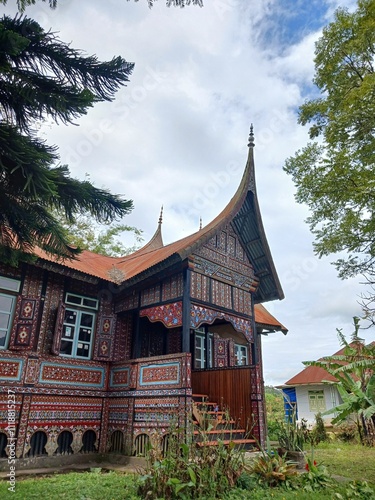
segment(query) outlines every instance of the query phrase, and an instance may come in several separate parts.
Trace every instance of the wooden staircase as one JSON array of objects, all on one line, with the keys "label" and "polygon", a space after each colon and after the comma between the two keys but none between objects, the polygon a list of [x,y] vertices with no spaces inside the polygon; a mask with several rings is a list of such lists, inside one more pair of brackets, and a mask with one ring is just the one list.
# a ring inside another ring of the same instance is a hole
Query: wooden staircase
[{"label": "wooden staircase", "polygon": [[226,445],[233,443],[238,448],[249,450],[256,448],[256,440],[247,438],[245,429],[236,428],[236,421],[230,418],[227,412],[223,411],[216,402],[209,401],[209,395],[197,394],[193,394],[193,419],[194,427],[193,436],[194,440],[198,446],[216,446],[220,443]]}]

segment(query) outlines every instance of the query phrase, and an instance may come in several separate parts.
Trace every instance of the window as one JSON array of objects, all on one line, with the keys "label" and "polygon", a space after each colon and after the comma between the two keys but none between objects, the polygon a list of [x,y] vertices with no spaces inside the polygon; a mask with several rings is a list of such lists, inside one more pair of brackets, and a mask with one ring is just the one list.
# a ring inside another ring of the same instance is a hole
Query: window
[{"label": "window", "polygon": [[309,403],[309,407],[310,411],[314,413],[318,413],[326,410],[325,398],[323,389],[319,391],[309,391],[308,393]]},{"label": "window", "polygon": [[205,360],[206,348],[205,344],[206,342],[205,333],[198,330],[196,330],[195,333],[195,360],[194,367],[197,369],[201,369],[205,367]]},{"label": "window", "polygon": [[248,365],[248,349],[247,345],[235,344],[235,359],[236,365],[242,366],[243,365]]},{"label": "window", "polygon": [[66,306],[63,319],[61,340],[60,349],[60,354],[64,356],[88,359],[90,359],[94,333],[96,314],[88,309],[97,309],[98,305],[98,300],[67,293],[66,298],[66,304],[74,304],[78,307]]},{"label": "window", "polygon": [[214,364],[214,346],[213,337],[214,337],[213,333],[209,333],[208,342],[208,350],[209,348],[208,355],[208,366],[209,368],[213,368]]},{"label": "window", "polygon": [[[19,291],[20,285],[20,281],[0,276],[0,349],[6,349],[8,345],[10,333],[12,325],[12,321],[16,299],[17,296],[15,294]],[[4,293],[3,290],[13,292],[13,294],[8,293]]]}]

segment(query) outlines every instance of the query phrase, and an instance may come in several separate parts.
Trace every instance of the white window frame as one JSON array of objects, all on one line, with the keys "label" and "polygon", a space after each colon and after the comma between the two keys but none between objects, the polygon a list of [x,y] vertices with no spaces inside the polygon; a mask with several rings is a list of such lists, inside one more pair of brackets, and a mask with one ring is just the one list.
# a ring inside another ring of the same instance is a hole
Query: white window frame
[{"label": "white window frame", "polygon": [[[60,356],[70,358],[90,360],[92,355],[92,351],[94,342],[95,329],[97,316],[96,311],[98,307],[98,300],[70,293],[66,293],[65,303],[72,305],[67,305],[65,310],[60,345]],[[81,324],[85,316],[93,318],[90,325]],[[70,353],[63,352],[70,343],[71,349]],[[78,353],[81,349],[88,354],[84,356]],[[80,338],[80,334],[89,337],[89,340]],[[69,320],[69,315],[75,318]]]},{"label": "white window frame", "polygon": [[326,410],[326,406],[325,395],[324,390],[318,390],[314,391],[308,391],[309,410],[313,413],[318,413],[322,412]]},{"label": "white window frame", "polygon": [[[206,349],[206,337],[204,329],[196,329],[194,337],[194,369],[205,369]],[[200,343],[197,346],[197,340]]]},{"label": "white window frame", "polygon": [[18,280],[2,276],[0,276],[0,289],[18,293],[20,289],[20,284],[21,284],[20,280]]},{"label": "white window frame", "polygon": [[245,366],[249,364],[249,352],[248,347],[247,345],[239,344],[235,344],[235,352],[236,366]]},{"label": "white window frame", "polygon": [[[11,300],[10,308],[6,310],[0,309],[0,314],[8,316],[8,321],[6,327],[0,327],[0,332],[5,332],[4,339],[4,344],[0,346],[0,350],[4,350],[8,348],[9,340],[12,327],[15,309],[16,299],[17,301],[17,295],[20,289],[21,280],[17,280],[10,278],[0,276],[0,296],[5,297]],[[14,292],[12,293],[4,293],[3,290],[7,292]]]},{"label": "white window frame", "polygon": [[90,309],[97,310],[99,301],[96,299],[89,297],[79,295],[68,292],[66,295],[65,304],[73,305],[73,306],[77,307],[81,307],[86,309]]}]

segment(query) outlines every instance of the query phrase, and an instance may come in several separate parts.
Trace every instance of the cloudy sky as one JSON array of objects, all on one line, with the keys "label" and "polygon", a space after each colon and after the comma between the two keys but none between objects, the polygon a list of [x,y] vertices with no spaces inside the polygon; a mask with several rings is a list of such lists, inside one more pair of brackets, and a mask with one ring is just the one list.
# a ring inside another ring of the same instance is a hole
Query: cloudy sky
[{"label": "cloudy sky", "polygon": [[[146,241],[156,230],[161,204],[164,208],[163,228],[164,242],[169,243],[196,231],[201,216],[205,225],[221,211],[237,189],[247,158],[247,142],[250,124],[254,123],[257,188],[265,229],[286,299],[265,305],[289,330],[288,335],[274,334],[264,339],[264,371],[266,385],[280,385],[304,367],[300,362],[331,354],[339,349],[336,328],[341,328],[349,335],[352,331],[352,316],[361,314],[358,302],[362,288],[356,280],[340,281],[329,259],[318,260],[312,252],[312,237],[304,220],[308,215],[307,208],[295,204],[293,182],[283,171],[284,161],[307,142],[307,130],[297,124],[298,107],[306,98],[316,95],[316,89],[312,86],[314,43],[338,6],[354,7],[353,0],[205,0],[205,7],[167,8],[163,0],[158,0],[151,11],[144,0],[135,1],[115,0],[58,0],[59,7],[53,12],[41,1],[26,11],[44,27],[59,33],[60,39],[105,61],[119,54],[136,65],[128,86],[120,90],[114,102],[99,104],[77,122],[77,126],[49,125],[41,131],[48,142],[59,145],[61,162],[69,164],[73,176],[82,179],[87,172],[97,187],[105,187],[134,201],[134,212],[124,221],[143,230]],[[15,0],[10,0],[5,12],[15,14]],[[374,334],[368,330],[362,335],[369,340]]]}]

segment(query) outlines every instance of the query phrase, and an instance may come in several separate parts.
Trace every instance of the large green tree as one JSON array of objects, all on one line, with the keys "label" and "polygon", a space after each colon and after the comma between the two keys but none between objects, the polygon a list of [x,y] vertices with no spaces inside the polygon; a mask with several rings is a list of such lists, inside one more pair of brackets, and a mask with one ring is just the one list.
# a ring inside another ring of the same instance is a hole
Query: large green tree
[{"label": "large green tree", "polygon": [[324,28],[322,36],[316,44],[314,82],[320,92],[319,96],[306,102],[300,107],[299,122],[303,125],[309,124],[310,143],[286,161],[285,171],[292,176],[297,189],[296,198],[299,203],[307,204],[311,212],[308,222],[315,237],[314,249],[318,256],[345,252],[334,262],[342,278],[363,274],[372,282],[375,278],[375,61],[375,0],[360,0],[355,11],[351,12],[341,8],[336,11],[334,21]]},{"label": "large green tree", "polygon": [[117,56],[108,62],[99,62],[95,56],[86,56],[61,41],[51,32],[45,32],[38,23],[26,17],[11,18],[5,15],[0,21],[0,244],[0,260],[12,264],[31,255],[35,246],[58,256],[72,258],[76,252],[70,245],[62,226],[52,214],[53,210],[60,212],[70,221],[74,221],[77,214],[88,213],[100,222],[120,218],[132,209],[132,203],[103,189],[96,188],[89,180],[80,181],[71,177],[67,166],[58,164],[59,159],[56,147],[48,145],[37,137],[35,130],[36,122],[51,118],[57,122],[68,124],[81,115],[97,102],[112,100],[116,90],[127,82],[134,65]]}]

